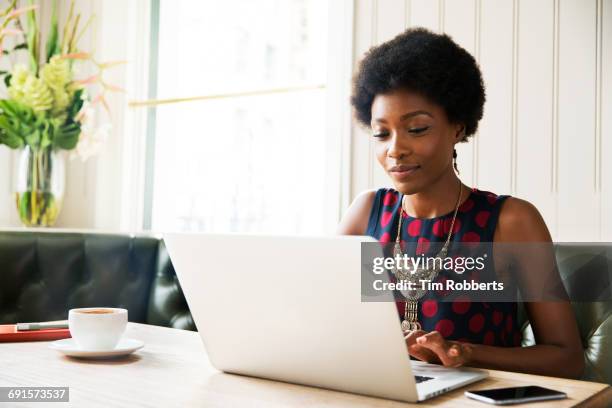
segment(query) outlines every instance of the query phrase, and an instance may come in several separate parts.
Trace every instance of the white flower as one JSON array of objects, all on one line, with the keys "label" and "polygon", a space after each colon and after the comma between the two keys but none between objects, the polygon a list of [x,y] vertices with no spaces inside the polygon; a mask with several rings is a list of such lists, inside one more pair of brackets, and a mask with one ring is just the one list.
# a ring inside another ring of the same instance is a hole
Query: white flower
[{"label": "white flower", "polygon": [[75,148],[71,153],[71,159],[78,157],[84,162],[90,157],[99,153],[108,137],[112,128],[110,124],[107,123],[97,127],[95,125],[95,110],[91,107],[89,103],[85,103],[78,114],[76,119],[81,123],[81,132],[79,136],[79,140]]}]

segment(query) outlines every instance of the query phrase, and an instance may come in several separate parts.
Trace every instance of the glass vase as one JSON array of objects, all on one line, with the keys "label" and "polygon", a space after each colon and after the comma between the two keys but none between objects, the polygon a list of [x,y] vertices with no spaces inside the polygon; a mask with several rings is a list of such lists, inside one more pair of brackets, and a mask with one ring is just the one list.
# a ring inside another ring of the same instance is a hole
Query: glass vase
[{"label": "glass vase", "polygon": [[64,195],[65,183],[65,158],[63,153],[50,148],[36,149],[28,146],[21,151],[17,162],[15,174],[15,195],[17,207],[21,221],[27,227],[50,227],[55,224],[61,208]]}]

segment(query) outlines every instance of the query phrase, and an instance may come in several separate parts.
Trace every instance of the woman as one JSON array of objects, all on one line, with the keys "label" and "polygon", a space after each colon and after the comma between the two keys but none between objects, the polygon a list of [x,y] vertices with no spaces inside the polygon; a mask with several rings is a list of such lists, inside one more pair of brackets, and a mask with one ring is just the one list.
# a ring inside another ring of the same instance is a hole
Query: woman
[{"label": "woman", "polygon": [[[423,244],[448,240],[452,242],[551,242],[549,231],[536,208],[527,201],[512,197],[497,195],[466,186],[458,177],[455,145],[468,140],[476,131],[483,112],[485,93],[480,71],[473,57],[446,35],[438,35],[424,29],[410,29],[387,42],[371,49],[365,56],[354,79],[352,102],[358,122],[371,130],[378,161],[390,177],[395,188],[363,192],[352,203],[339,227],[339,233],[349,235],[370,235],[383,242],[404,241]],[[583,370],[583,353],[575,318],[569,302],[526,302],[525,306],[537,345],[522,348],[516,303],[441,302],[437,293],[429,292],[416,305],[419,326],[403,325],[409,354],[418,359],[454,367],[466,365],[536,374],[578,378]],[[495,257],[494,267],[498,274],[513,273],[520,279],[552,259],[528,256],[517,249],[507,255]],[[408,320],[408,303],[399,302],[400,316]]]}]

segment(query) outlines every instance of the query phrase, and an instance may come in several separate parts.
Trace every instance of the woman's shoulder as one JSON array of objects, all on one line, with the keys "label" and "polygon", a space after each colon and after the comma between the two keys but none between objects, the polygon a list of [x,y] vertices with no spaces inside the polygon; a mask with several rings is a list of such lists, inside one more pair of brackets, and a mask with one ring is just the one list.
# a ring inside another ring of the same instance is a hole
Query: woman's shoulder
[{"label": "woman's shoulder", "polygon": [[382,187],[384,188],[372,189],[363,191],[357,195],[353,202],[350,206],[368,206],[370,210],[374,204],[379,202],[385,206],[393,205],[399,199],[401,194],[393,188],[387,187]]},{"label": "woman's shoulder", "polygon": [[348,208],[339,225],[337,231],[338,234],[343,235],[363,235],[367,228],[369,216],[377,196],[380,194],[380,190],[365,190],[358,194]]},{"label": "woman's shoulder", "polygon": [[493,192],[474,188],[472,190],[472,197],[483,206],[495,208],[498,214],[494,240],[498,242],[545,241],[550,240],[549,231],[543,218],[535,205],[528,201],[514,196],[497,194]]},{"label": "woman's shoulder", "polygon": [[500,210],[496,235],[496,241],[511,242],[534,241],[542,242],[551,240],[550,234],[543,218],[535,205],[528,201],[517,197],[507,196],[503,203]]},{"label": "woman's shoulder", "polygon": [[485,190],[481,190],[475,187],[471,190],[471,195],[474,199],[482,201],[491,204],[489,205],[501,204],[512,197],[508,195],[503,195],[497,194],[493,192]]}]

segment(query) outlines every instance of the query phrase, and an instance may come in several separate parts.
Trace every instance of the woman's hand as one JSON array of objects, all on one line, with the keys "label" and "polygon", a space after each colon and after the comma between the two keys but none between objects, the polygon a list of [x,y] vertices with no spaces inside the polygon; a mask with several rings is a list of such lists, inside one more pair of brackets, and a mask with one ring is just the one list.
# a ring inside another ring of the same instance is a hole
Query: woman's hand
[{"label": "woman's hand", "polygon": [[442,364],[448,367],[458,367],[467,364],[471,359],[473,349],[469,344],[453,341],[445,340],[439,332],[435,331],[427,333],[427,332],[420,330],[414,331],[405,331],[404,334],[409,354],[420,360],[432,363]]}]

